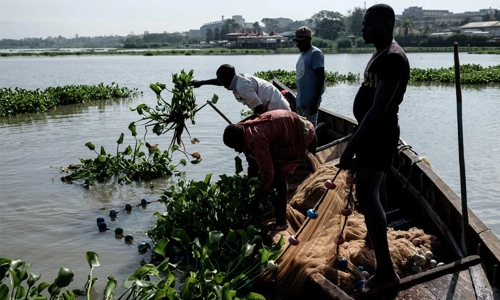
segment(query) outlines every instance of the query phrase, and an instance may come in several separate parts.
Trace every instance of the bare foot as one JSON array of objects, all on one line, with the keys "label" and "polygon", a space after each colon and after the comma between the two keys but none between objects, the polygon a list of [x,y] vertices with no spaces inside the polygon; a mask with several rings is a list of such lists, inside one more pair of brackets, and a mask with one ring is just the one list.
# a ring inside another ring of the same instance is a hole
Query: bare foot
[{"label": "bare foot", "polygon": [[399,278],[396,274],[395,277],[389,278],[384,276],[380,276],[374,275],[369,279],[365,282],[358,292],[362,296],[367,296],[376,294],[386,289],[399,285]]}]

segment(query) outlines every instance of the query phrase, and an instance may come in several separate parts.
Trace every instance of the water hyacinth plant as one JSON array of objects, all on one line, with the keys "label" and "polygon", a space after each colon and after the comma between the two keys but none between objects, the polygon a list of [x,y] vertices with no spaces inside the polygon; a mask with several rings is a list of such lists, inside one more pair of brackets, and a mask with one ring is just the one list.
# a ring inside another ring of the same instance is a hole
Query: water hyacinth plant
[{"label": "water hyacinth plant", "polygon": [[0,88],[0,116],[12,116],[25,113],[37,113],[47,111],[57,106],[80,103],[93,100],[101,100],[123,98],[130,98],[138,95],[139,91],[136,88],[132,89],[125,87],[121,87],[114,82],[109,85],[105,85],[101,83],[97,85],[69,85],[57,87],[49,87],[43,90],[39,89],[33,90],[28,90],[17,87],[15,88]]},{"label": "water hyacinth plant", "polygon": [[[195,144],[200,140],[191,137],[186,125],[186,121],[190,120],[193,125],[195,125],[194,117],[197,112],[207,105],[206,103],[200,107],[197,106],[193,88],[189,83],[193,78],[193,69],[188,74],[183,70],[178,74],[172,74],[172,81],[174,86],[170,92],[166,87],[166,84],[160,83],[151,83],[150,88],[156,93],[157,101],[155,108],[151,107],[144,103],[139,105],[135,108],[130,109],[136,112],[143,117],[140,121],[145,126],[147,135],[148,128],[152,127],[152,131],[159,136],[164,134],[172,130],[174,131],[172,139],[169,147],[172,147],[175,143],[180,146],[183,151],[185,150],[184,144],[181,137],[184,130],[188,133],[192,143]],[[161,95],[164,90],[169,91],[172,95],[170,101],[166,101]],[[190,155],[196,160],[192,163],[198,163],[201,159],[198,153]],[[218,100],[218,96],[215,93],[211,101],[215,104]]]},{"label": "water hyacinth plant", "polygon": [[[460,66],[460,79],[462,84],[496,84],[500,83],[500,65],[485,67],[475,64],[464,64]],[[431,68],[427,69],[411,68],[410,75],[410,83],[455,83],[454,67],[435,69]],[[295,71],[288,71],[279,69],[275,70],[261,71],[254,74],[256,76],[265,79],[269,79],[271,74],[287,86],[296,90]],[[360,74],[350,73],[344,75],[337,72],[325,72],[325,83],[329,86],[340,82],[357,83],[360,81]]]},{"label": "water hyacinth plant", "polygon": [[166,190],[159,200],[165,204],[165,211],[154,213],[158,219],[155,226],[147,233],[155,245],[154,252],[158,260],[166,260],[175,264],[177,270],[185,280],[184,290],[191,285],[198,286],[196,296],[185,291],[180,294],[189,299],[234,299],[245,291],[248,286],[258,279],[263,272],[276,266],[272,263],[279,255],[284,243],[283,239],[273,245],[268,244],[260,229],[264,219],[273,213],[272,201],[267,202],[256,198],[256,191],[260,184],[258,179],[239,175],[242,171],[241,160],[237,157],[235,161],[236,171],[233,176],[221,175],[219,180],[211,184],[211,175],[207,175],[203,181],[182,181]]},{"label": "water hyacinth plant", "polygon": [[[296,89],[296,71],[288,71],[279,69],[277,70],[270,70],[257,72],[253,75],[263,79],[269,79],[271,74],[285,85],[292,89]],[[348,74],[341,74],[338,72],[331,72],[325,71],[325,84],[332,85],[343,82],[350,83],[358,83],[360,80],[360,75],[354,73],[348,72]]]},{"label": "water hyacinth plant", "polygon": [[88,187],[93,185],[97,182],[103,182],[115,177],[118,183],[130,183],[134,181],[144,181],[178,174],[175,168],[180,165],[186,165],[186,160],[181,159],[177,165],[171,164],[172,160],[172,153],[178,149],[178,147],[173,147],[169,150],[161,151],[157,145],[146,144],[147,151],[142,151],[143,142],[137,138],[137,133],[135,123],[131,122],[128,128],[135,140],[135,146],[128,145],[122,152],[119,148],[123,143],[124,133],[121,134],[117,141],[116,155],[109,154],[102,145],[97,152],[94,143],[88,142],[84,145],[96,153],[95,159],[90,158],[86,159],[80,158],[80,163],[59,168],[63,171],[70,174],[61,177],[62,182],[73,183],[74,181],[81,182],[84,187]]},{"label": "water hyacinth plant", "polygon": [[[464,64],[460,66],[460,82],[463,84],[483,84],[500,83],[500,65],[486,67],[476,64]],[[410,82],[417,83],[423,82],[444,83],[455,83],[455,78],[454,67],[434,69],[433,68],[425,69],[411,68]]]}]

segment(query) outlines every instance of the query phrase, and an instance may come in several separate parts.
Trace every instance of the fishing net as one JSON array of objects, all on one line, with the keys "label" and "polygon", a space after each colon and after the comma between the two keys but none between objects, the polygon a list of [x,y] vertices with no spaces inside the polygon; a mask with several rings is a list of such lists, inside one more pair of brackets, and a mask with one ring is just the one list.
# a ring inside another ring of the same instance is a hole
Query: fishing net
[{"label": "fishing net", "polygon": [[[341,213],[346,204],[350,191],[350,187],[345,180],[348,175],[346,171],[341,171],[335,181],[337,187],[333,190],[327,190],[324,184],[326,180],[334,178],[338,170],[334,165],[321,165],[315,161],[315,172],[306,177],[296,189],[288,204],[287,217],[289,224],[287,231],[276,233],[271,237],[276,241],[283,235],[286,241],[282,255],[277,259],[278,269],[273,272],[269,271],[262,276],[263,282],[273,282],[280,292],[286,295],[295,295],[301,291],[305,284],[314,273],[320,273],[347,293],[352,293],[356,282],[364,278],[358,266],[362,266],[370,275],[375,272],[375,259],[374,252],[369,241],[363,215],[355,211],[347,219],[344,231],[345,243],[337,247],[337,239],[344,224],[345,218]],[[389,228],[387,235],[394,268],[400,277],[404,277],[407,273],[407,266],[408,262],[418,250],[423,252],[439,247],[436,237],[426,234],[421,230],[414,227],[406,231],[396,231]],[[317,209],[318,217],[314,219],[306,218],[307,210],[313,208],[325,193],[327,193]],[[336,268],[339,258],[347,258],[348,267],[344,272]],[[290,235],[296,235],[300,243],[296,246],[289,245],[288,240]],[[421,238],[421,244],[418,249],[412,242],[416,238]],[[300,167],[297,171],[299,177],[305,177]],[[355,197],[353,192],[350,197]]]}]

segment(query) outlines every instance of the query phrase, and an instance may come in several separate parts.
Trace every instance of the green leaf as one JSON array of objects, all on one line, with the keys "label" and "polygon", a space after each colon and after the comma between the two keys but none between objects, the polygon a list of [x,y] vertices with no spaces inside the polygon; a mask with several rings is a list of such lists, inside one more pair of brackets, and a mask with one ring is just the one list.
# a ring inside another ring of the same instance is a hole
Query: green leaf
[{"label": "green leaf", "polygon": [[73,300],[75,299],[75,295],[72,291],[68,290],[62,295],[65,300]]},{"label": "green leaf", "polygon": [[41,282],[38,286],[37,288],[38,294],[42,293],[42,291],[49,287],[50,285],[51,287],[51,283],[47,282]]},{"label": "green leaf", "polygon": [[95,146],[92,144],[94,143],[88,142],[84,145],[86,146],[92,151],[96,150],[95,149]]},{"label": "green leaf", "polygon": [[91,270],[95,269],[93,268],[95,267],[100,266],[99,257],[97,253],[91,251],[87,251],[85,256]]},{"label": "green leaf", "polygon": [[167,238],[163,238],[165,239],[160,240],[156,243],[156,247],[155,247],[154,251],[162,256],[166,257],[165,253],[166,247],[169,242],[169,239]]},{"label": "green leaf", "polygon": [[255,247],[255,245],[253,245],[247,244],[243,246],[242,250],[244,257],[248,257],[252,254]]},{"label": "green leaf", "polygon": [[214,105],[215,104],[218,102],[219,96],[215,94],[214,94],[211,101]]},{"label": "green leaf", "polygon": [[55,281],[55,285],[56,284],[58,288],[64,288],[68,286],[73,280],[74,276],[74,272],[71,270],[67,268],[61,267],[59,271],[58,275]]},{"label": "green leaf", "polygon": [[184,247],[186,247],[191,241],[191,240],[189,236],[184,229],[181,229],[177,228],[172,231],[171,236],[174,240],[178,241]]},{"label": "green leaf", "polygon": [[98,158],[98,160],[102,163],[106,161],[106,156],[104,155],[99,155]]},{"label": "green leaf", "polygon": [[231,300],[234,298],[231,295],[230,291],[229,284],[227,281],[223,286],[222,291],[222,300]]},{"label": "green leaf", "polygon": [[247,227],[247,233],[249,238],[252,238],[259,232],[261,231],[255,227],[256,226],[251,225]]},{"label": "green leaf", "polygon": [[188,277],[185,281],[184,285],[180,293],[181,299],[192,299],[194,289],[197,282],[196,278]]},{"label": "green leaf", "polygon": [[189,161],[193,164],[197,164],[201,162],[203,160],[201,159],[197,159]]},{"label": "green leaf", "polygon": [[129,144],[127,147],[123,152],[124,155],[131,155],[133,150],[131,146]]},{"label": "green leaf", "polygon": [[14,299],[23,299],[25,297],[26,293],[26,291],[24,287],[22,286],[17,286],[15,294],[16,298]]},{"label": "green leaf", "polygon": [[33,273],[31,271],[27,282],[29,287],[33,286],[36,282],[37,281],[41,278],[42,274],[38,275],[36,275]]},{"label": "green leaf", "polygon": [[152,83],[151,82],[150,87],[156,94],[158,97],[161,93],[161,89],[158,86],[157,84]]},{"label": "green leaf", "polygon": [[224,236],[222,232],[218,231],[212,231],[208,233],[210,234],[209,235],[206,246],[207,246],[210,251],[213,252],[219,249],[219,246],[221,238]]},{"label": "green leaf", "polygon": [[260,262],[261,264],[266,263],[268,262],[269,256],[269,252],[266,248],[263,248],[259,249],[259,252],[261,256],[260,257]]},{"label": "green leaf", "polygon": [[204,183],[208,185],[210,182],[212,175],[213,174],[206,174],[204,181]]},{"label": "green leaf", "polygon": [[55,298],[55,296],[57,296],[61,290],[61,288],[57,286],[56,282],[55,282],[49,286],[48,291],[51,296]]},{"label": "green leaf", "polygon": [[181,159],[179,162],[182,166],[186,166],[186,160],[185,159]]},{"label": "green leaf", "polygon": [[262,295],[257,293],[251,292],[245,296],[242,300],[266,300],[266,298]]},{"label": "green leaf", "polygon": [[0,287],[0,299],[8,299],[9,289],[9,287],[5,284],[1,284]]},{"label": "green leaf", "polygon": [[111,276],[109,276],[108,279],[104,294],[104,300],[107,300],[112,299],[113,292],[115,289],[117,285],[117,280],[115,277]]},{"label": "green leaf", "polygon": [[137,136],[136,128],[135,123],[136,122],[131,122],[128,127],[128,128],[131,132],[133,137]]},{"label": "green leaf", "polygon": [[117,139],[117,144],[119,144],[119,145],[123,143],[124,135],[124,133],[121,133],[121,134],[118,140]]}]

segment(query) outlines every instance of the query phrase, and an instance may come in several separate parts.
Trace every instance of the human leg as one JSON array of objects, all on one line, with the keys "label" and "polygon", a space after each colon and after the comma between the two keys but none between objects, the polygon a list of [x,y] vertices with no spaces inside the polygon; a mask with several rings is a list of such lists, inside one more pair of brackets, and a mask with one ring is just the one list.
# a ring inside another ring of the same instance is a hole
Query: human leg
[{"label": "human leg", "polygon": [[297,114],[305,118],[313,124],[315,128],[317,126],[317,122],[318,114],[317,112],[313,114],[314,113],[311,113],[309,108],[302,108],[298,106],[297,107]]},{"label": "human leg", "polygon": [[276,219],[275,223],[277,226],[286,225],[287,223],[286,216],[287,194],[288,189],[287,180],[287,173],[283,172],[279,168],[275,168],[275,179],[277,194],[277,198],[275,204],[275,215]]},{"label": "human leg", "polygon": [[387,234],[387,222],[384,210],[380,202],[380,186],[385,172],[369,168],[363,168],[359,167],[357,171],[356,177],[356,195],[361,207],[362,212],[365,217],[365,221],[367,228],[368,234],[373,245],[375,254],[377,267],[375,276],[372,281],[382,284],[393,280],[397,278],[393,267],[388,245]]}]

